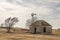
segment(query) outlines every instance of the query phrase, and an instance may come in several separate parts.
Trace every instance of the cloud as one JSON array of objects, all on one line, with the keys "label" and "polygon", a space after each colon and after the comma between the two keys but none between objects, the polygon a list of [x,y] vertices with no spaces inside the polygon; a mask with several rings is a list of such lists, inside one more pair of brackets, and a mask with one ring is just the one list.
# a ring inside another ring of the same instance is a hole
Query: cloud
[{"label": "cloud", "polygon": [[[27,19],[31,18],[31,13],[33,12],[37,14],[36,16],[40,19],[41,19],[45,20],[53,26],[53,28],[58,28],[59,28],[60,24],[59,26],[60,22],[59,19],[60,21],[60,0],[0,0],[0,15],[1,19],[0,17],[1,21],[0,19],[1,23],[4,22],[4,21],[6,18],[11,16],[12,17],[16,16],[17,17],[19,18],[19,22],[14,26],[19,26],[24,27],[25,26],[26,28],[26,25],[25,24]],[[17,24],[18,24],[19,25],[17,25]],[[58,26],[59,27],[57,27],[57,26]]]}]

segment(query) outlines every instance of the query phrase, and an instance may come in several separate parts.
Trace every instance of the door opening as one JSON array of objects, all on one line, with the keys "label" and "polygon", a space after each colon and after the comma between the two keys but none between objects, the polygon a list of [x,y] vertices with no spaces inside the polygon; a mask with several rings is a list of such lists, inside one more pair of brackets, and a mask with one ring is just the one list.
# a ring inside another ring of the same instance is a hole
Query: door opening
[{"label": "door opening", "polygon": [[46,31],[46,27],[44,27],[43,30],[44,34]]},{"label": "door opening", "polygon": [[34,34],[36,34],[36,26],[34,29]]}]

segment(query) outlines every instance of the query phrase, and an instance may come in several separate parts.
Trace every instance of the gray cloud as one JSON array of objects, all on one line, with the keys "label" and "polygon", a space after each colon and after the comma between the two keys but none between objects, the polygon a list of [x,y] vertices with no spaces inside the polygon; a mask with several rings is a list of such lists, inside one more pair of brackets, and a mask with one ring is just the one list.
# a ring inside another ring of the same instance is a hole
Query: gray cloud
[{"label": "gray cloud", "polygon": [[22,4],[21,1],[17,0],[6,0],[7,2],[12,3],[18,4]]},{"label": "gray cloud", "polygon": [[60,3],[58,2],[50,2],[42,0],[21,0],[25,3],[23,4],[28,4],[26,3],[31,4],[38,6],[43,6],[54,7],[60,7]]},{"label": "gray cloud", "polygon": [[60,3],[50,2],[46,1],[48,2],[46,2],[42,0],[22,0],[23,3],[20,2],[22,1],[16,0],[6,0],[7,2],[14,3],[16,4],[29,6],[29,4],[31,4],[30,7],[32,5],[39,6],[43,6],[54,7],[60,7]]},{"label": "gray cloud", "polygon": [[[57,15],[55,14],[59,15],[60,11],[60,10],[56,9],[60,7],[60,2],[52,2],[41,0],[22,0],[22,2],[18,0],[5,0],[8,2],[12,3],[16,3],[16,4],[28,7],[33,5],[39,7],[43,6],[49,9],[50,11],[51,9],[52,14],[50,14],[54,17]],[[14,10],[9,8],[8,8],[7,10]],[[53,16],[53,14],[54,14],[54,15]]]},{"label": "gray cloud", "polygon": [[[26,16],[28,13],[34,12],[34,10],[37,10],[37,13],[39,16],[41,16],[50,22],[52,22],[53,21],[53,24],[54,24],[54,20],[56,20],[56,19],[59,20],[60,19],[60,10],[58,10],[57,8],[60,8],[60,2],[53,2],[51,1],[50,3],[49,1],[45,1],[45,0],[5,0],[6,5],[2,6],[4,4],[4,2],[2,3],[2,5],[1,5],[4,10],[4,12],[1,13],[5,13],[6,16],[9,16],[12,15],[12,16],[15,15],[16,16],[17,15],[17,16],[22,16],[21,20],[23,18],[23,19],[26,19],[26,18],[24,18],[24,17],[26,17]],[[26,11],[24,8],[29,8],[27,9],[28,11]],[[34,7],[36,7],[36,9],[33,10]],[[23,13],[23,14],[19,15],[18,14]],[[23,23],[25,23],[25,20],[24,21]],[[19,8],[22,8],[22,9],[19,9]],[[32,9],[30,10],[30,8]],[[56,25],[58,25],[58,23]],[[28,15],[29,16],[30,14]],[[2,0],[1,1],[2,2]],[[37,8],[39,8],[37,9]],[[17,13],[19,13],[17,14]],[[7,14],[9,14],[7,15]],[[47,14],[49,14],[47,15]],[[25,16],[23,17],[23,16]],[[53,20],[51,21],[51,20]],[[19,25],[21,25],[19,24]],[[15,6],[16,6],[16,7]],[[32,8],[31,7],[32,7]],[[5,12],[6,12],[6,13]],[[25,13],[26,12],[26,13]],[[24,14],[25,13],[25,14]],[[23,15],[24,14],[24,15]],[[51,23],[52,24],[52,23]],[[54,26],[55,26],[55,25]]]},{"label": "gray cloud", "polygon": [[15,9],[9,8],[5,8],[6,11],[13,11]]},{"label": "gray cloud", "polygon": [[[32,4],[39,7],[43,6],[49,9],[50,11],[51,9],[52,14],[48,15],[43,15],[45,16],[49,16],[54,17],[49,19],[51,19],[55,20],[53,19],[59,19],[60,17],[57,17],[57,15],[60,16],[60,10],[56,9],[60,7],[60,2],[52,2],[41,0],[23,0],[24,4],[28,4]],[[28,6],[29,5],[27,5],[27,6]]]},{"label": "gray cloud", "polygon": [[[44,1],[44,0],[21,0],[20,2],[19,0],[6,0],[7,2],[14,3],[18,5],[23,5],[23,6],[31,6],[32,5],[38,6],[39,8],[40,6],[45,6],[50,8],[56,8],[56,7],[60,7],[60,2],[49,2],[49,1]],[[22,1],[22,2],[21,2]],[[31,4],[31,5],[30,4]]]}]

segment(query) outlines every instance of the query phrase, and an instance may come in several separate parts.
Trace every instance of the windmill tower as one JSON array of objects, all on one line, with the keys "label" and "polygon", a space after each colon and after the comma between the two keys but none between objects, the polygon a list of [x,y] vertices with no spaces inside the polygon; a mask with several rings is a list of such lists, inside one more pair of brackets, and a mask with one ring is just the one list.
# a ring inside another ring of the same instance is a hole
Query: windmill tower
[{"label": "windmill tower", "polygon": [[31,14],[32,18],[32,24],[34,21],[34,17],[36,14],[37,13],[33,13]]}]

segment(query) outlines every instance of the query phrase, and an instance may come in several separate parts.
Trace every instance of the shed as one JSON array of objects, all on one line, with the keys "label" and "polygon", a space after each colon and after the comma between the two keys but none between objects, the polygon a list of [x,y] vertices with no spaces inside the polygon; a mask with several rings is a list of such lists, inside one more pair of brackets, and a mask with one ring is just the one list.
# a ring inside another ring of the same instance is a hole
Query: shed
[{"label": "shed", "polygon": [[38,20],[36,21],[30,25],[30,32],[36,34],[36,33],[43,34],[51,34],[52,32],[52,26],[50,24],[43,20]]}]

